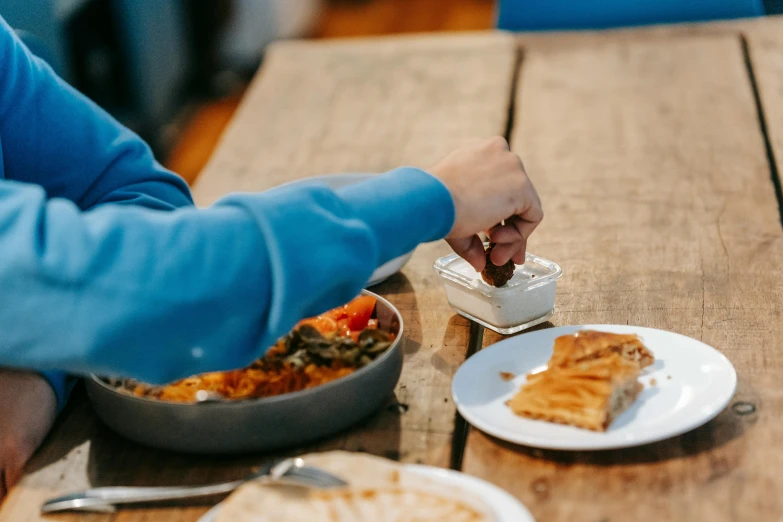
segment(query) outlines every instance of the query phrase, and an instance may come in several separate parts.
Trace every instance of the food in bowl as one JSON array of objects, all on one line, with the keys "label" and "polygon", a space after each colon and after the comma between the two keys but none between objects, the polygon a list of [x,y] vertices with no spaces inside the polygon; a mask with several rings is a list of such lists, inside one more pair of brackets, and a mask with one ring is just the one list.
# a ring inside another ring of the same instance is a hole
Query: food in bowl
[{"label": "food in bowl", "polygon": [[217,455],[262,452],[298,446],[332,435],[346,429],[372,414],[382,407],[392,394],[401,374],[403,359],[402,341],[404,337],[404,322],[399,310],[381,296],[362,290],[361,295],[374,297],[376,305],[370,318],[377,321],[377,329],[391,334],[392,344],[368,364],[339,378],[295,392],[262,398],[224,399],[214,393],[214,399],[201,402],[184,402],[161,400],[153,395],[137,396],[117,382],[93,375],[85,381],[87,392],[96,413],[107,426],[124,437],[145,445],[170,451]]},{"label": "food in bowl", "polygon": [[520,390],[508,403],[509,408],[519,416],[574,426],[595,431],[605,431],[616,417],[633,404],[642,389],[638,379],[641,369],[654,364],[654,356],[636,335],[618,334],[588,330],[560,337],[555,340],[553,351],[546,370],[528,376],[527,381]]},{"label": "food in bowl", "polygon": [[174,402],[199,402],[212,399],[234,400],[271,397],[315,387],[346,376],[370,363],[390,347],[395,338],[395,334],[378,329],[378,320],[372,317],[376,304],[376,298],[370,295],[361,295],[345,305],[315,317],[303,320],[286,336],[280,339],[265,355],[246,368],[223,372],[213,372],[186,378],[164,386],[153,386],[132,380],[123,380],[117,383],[120,389],[139,397],[145,397]]}]

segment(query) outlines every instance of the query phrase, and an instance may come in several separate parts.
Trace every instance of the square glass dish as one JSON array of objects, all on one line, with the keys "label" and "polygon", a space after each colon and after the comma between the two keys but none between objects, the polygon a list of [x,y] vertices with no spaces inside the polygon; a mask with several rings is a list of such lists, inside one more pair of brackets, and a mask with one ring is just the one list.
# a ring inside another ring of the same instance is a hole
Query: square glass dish
[{"label": "square glass dish", "polygon": [[528,253],[525,265],[517,265],[513,277],[502,287],[494,287],[484,282],[480,274],[466,261],[455,254],[439,258],[433,265],[434,270],[441,278],[450,306],[459,314],[503,335],[513,334],[549,320],[554,314],[556,282],[562,275],[562,269],[558,264]]}]

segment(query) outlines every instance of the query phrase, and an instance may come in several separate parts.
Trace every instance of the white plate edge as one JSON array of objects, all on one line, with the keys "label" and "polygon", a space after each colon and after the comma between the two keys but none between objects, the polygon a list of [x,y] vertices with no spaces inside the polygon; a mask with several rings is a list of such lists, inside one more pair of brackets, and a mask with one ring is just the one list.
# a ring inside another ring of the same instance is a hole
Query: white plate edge
[{"label": "white plate edge", "polygon": [[[501,497],[505,503],[512,505],[519,513],[498,513],[487,499],[482,498],[493,511],[495,511],[494,515],[498,518],[497,522],[535,522],[534,518],[524,504],[503,489],[483,479],[461,472],[449,469],[419,464],[404,464],[403,466],[412,471],[431,477],[440,478],[447,477],[446,481],[451,480],[458,482],[472,482],[477,483],[497,496]],[[222,502],[210,508],[197,522],[215,522]],[[505,519],[510,516],[519,517],[528,517],[526,518]],[[463,487],[469,492],[468,484]]]},{"label": "white plate edge", "polygon": [[[587,324],[583,325],[565,325],[551,328],[551,330],[568,328],[591,329],[596,330],[618,328],[623,330],[630,329],[641,332],[646,331],[654,331],[683,338],[700,344],[722,358],[731,370],[731,391],[710,414],[694,422],[689,423],[668,434],[660,436],[643,437],[632,441],[622,442],[614,441],[603,444],[564,445],[543,443],[537,438],[527,438],[514,434],[506,434],[505,430],[488,429],[472,415],[465,406],[458,401],[455,389],[455,383],[460,372],[470,359],[466,360],[458,369],[453,378],[451,387],[452,399],[459,413],[471,426],[491,436],[510,443],[530,448],[563,451],[597,451],[638,447],[673,438],[685,434],[706,424],[723,412],[735,396],[738,382],[736,369],[729,359],[721,352],[700,340],[675,332],[654,328],[629,325],[607,324]],[[474,354],[471,359],[501,344],[506,343],[510,344],[522,336],[537,332],[529,332],[505,339],[487,347]]]}]

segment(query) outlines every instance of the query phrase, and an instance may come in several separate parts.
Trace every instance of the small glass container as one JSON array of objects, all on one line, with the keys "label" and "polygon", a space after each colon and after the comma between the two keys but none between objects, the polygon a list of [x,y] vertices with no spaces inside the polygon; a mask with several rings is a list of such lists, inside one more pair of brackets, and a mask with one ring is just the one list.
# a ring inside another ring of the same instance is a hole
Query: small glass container
[{"label": "small glass container", "polygon": [[549,320],[554,315],[556,282],[562,275],[562,268],[553,262],[528,253],[525,265],[517,265],[513,277],[502,287],[489,286],[469,263],[455,254],[440,258],[433,265],[434,270],[441,278],[449,304],[457,313],[503,335],[513,334]]}]

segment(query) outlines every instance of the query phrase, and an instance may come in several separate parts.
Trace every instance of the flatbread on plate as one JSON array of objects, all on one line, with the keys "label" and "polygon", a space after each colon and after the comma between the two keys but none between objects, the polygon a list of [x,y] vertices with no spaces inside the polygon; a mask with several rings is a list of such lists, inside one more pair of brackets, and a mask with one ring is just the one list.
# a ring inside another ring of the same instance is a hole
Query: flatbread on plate
[{"label": "flatbread on plate", "polygon": [[365,454],[338,451],[306,455],[301,457],[309,464],[338,475],[350,483],[349,487],[324,490],[305,489],[287,486],[265,485],[259,482],[246,483],[222,503],[216,522],[426,522],[435,521],[464,522],[497,522],[490,508],[470,492],[444,484],[388,460]]}]

